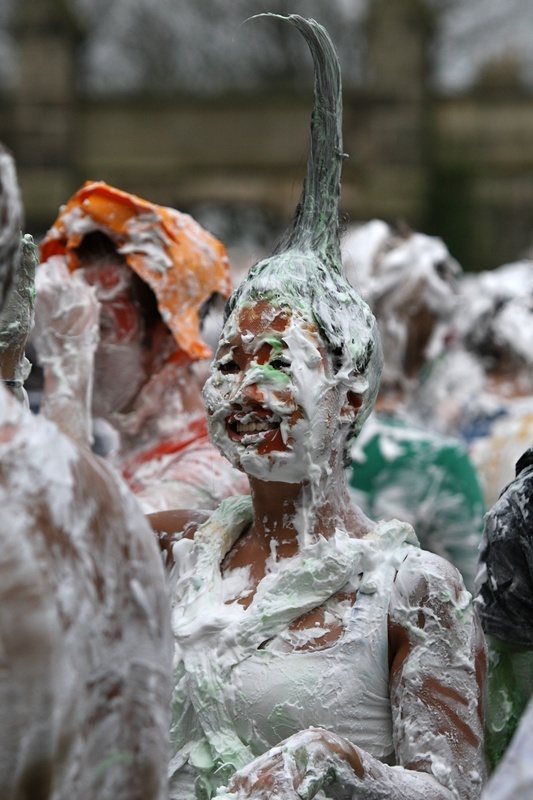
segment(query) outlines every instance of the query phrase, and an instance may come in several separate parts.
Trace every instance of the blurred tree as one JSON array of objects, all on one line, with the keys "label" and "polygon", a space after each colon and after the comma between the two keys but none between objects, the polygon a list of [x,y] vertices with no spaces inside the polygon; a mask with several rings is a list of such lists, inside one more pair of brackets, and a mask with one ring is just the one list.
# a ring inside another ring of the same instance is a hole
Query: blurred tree
[{"label": "blurred tree", "polygon": [[291,31],[274,23],[266,25],[246,19],[264,11],[283,14],[296,13],[317,18],[326,26],[335,40],[344,70],[345,81],[354,80],[359,68],[357,33],[359,21],[367,0],[344,0],[330,5],[318,0],[231,0],[159,0],[156,4],[149,0],[117,0],[93,3],[89,0],[70,0],[80,9],[90,32],[85,58],[86,70],[85,88],[95,92],[131,91],[143,86],[165,91],[170,89],[198,93],[215,93],[227,89],[250,90],[274,83],[301,81],[303,72],[306,80],[309,72],[301,69],[304,58],[309,57],[304,43],[290,36]]},{"label": "blurred tree", "polygon": [[[336,44],[346,86],[360,83],[364,42],[360,27],[370,0],[183,0],[69,0],[87,34],[87,40],[82,52],[81,88],[95,94],[117,94],[145,89],[158,92],[183,91],[212,94],[229,89],[248,91],[278,83],[309,80],[309,70],[302,69],[303,60],[308,58],[304,43],[294,39],[284,26],[247,23],[244,31],[239,28],[248,17],[261,12],[296,13],[316,18],[327,28]],[[481,65],[512,53],[519,59],[524,79],[533,85],[533,2],[526,0],[425,0],[438,15],[438,24],[433,53],[434,83],[439,90],[459,91],[473,85]],[[0,86],[12,83],[16,73],[16,50],[7,30],[16,0],[0,0]]]}]

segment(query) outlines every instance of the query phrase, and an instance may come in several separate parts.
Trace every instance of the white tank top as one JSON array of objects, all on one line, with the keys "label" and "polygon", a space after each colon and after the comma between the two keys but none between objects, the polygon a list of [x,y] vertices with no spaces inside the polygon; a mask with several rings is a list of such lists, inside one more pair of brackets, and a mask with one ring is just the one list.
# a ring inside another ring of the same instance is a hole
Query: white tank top
[{"label": "white tank top", "polygon": [[[335,731],[380,760],[394,763],[388,660],[388,606],[394,579],[402,562],[417,542],[411,525],[395,521],[377,524],[372,532],[359,540],[338,529],[332,537],[302,547],[298,556],[280,564],[278,571],[263,578],[248,609],[237,603],[224,603],[224,581],[220,568],[221,560],[251,520],[251,498],[232,498],[224,503],[192,540],[179,541],[174,553],[178,569],[173,597],[173,627],[176,640],[176,689],[174,701],[174,753],[171,763],[171,797],[192,797],[197,782],[197,796],[210,796],[227,780],[222,764],[231,773],[292,734],[314,725]],[[342,589],[357,593],[355,604],[344,609],[345,630],[334,645],[324,650],[286,650],[290,622],[324,603]]]},{"label": "white tank top", "polygon": [[259,755],[291,735],[311,726],[322,727],[340,734],[372,755],[389,763],[393,754],[391,710],[389,695],[388,638],[388,605],[394,573],[386,563],[375,575],[377,590],[370,595],[359,590],[346,629],[337,643],[326,649],[310,651],[300,650],[286,652],[279,648],[276,636],[265,648],[251,651],[249,658],[235,665],[229,675],[228,709],[240,738],[248,744],[255,755]]}]

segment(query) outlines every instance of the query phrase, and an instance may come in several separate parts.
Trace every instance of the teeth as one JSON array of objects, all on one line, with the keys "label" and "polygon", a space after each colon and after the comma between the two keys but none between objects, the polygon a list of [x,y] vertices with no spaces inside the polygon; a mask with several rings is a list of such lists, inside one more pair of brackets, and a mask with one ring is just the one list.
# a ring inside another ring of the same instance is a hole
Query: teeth
[{"label": "teeth", "polygon": [[236,429],[237,433],[241,434],[252,433],[262,431],[267,431],[273,428],[273,424],[266,421],[262,421],[258,422],[245,423],[236,422]]}]

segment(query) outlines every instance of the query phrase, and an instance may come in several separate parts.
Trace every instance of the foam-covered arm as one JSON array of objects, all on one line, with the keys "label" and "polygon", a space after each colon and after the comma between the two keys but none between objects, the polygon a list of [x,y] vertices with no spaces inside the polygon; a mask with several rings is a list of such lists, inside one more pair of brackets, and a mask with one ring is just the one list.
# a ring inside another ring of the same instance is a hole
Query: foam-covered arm
[{"label": "foam-covered arm", "polygon": [[57,424],[63,432],[80,444],[90,445],[92,437],[91,411],[94,359],[99,337],[99,305],[93,288],[85,283],[81,277],[70,273],[62,256],[55,256],[39,267],[36,278],[37,295],[36,299],[35,326],[32,338],[38,361],[44,370],[44,388],[42,402],[42,413]]},{"label": "foam-covered arm", "polygon": [[240,800],[265,800],[274,798],[311,800],[320,789],[326,797],[348,796],[358,800],[474,800],[480,796],[484,775],[482,719],[480,706],[485,674],[485,650],[480,628],[471,606],[471,600],[456,569],[441,559],[423,551],[414,551],[403,563],[395,582],[390,604],[391,694],[394,742],[397,766],[389,766],[335,733],[316,728],[298,733],[235,773],[222,797]]},{"label": "foam-covered arm", "polygon": [[474,800],[479,797],[485,775],[483,744],[483,700],[486,677],[486,648],[479,621],[472,608],[471,598],[457,570],[445,560],[419,549],[409,555],[400,568],[393,589],[390,606],[390,642],[393,658],[390,681],[393,718],[393,736],[397,762],[398,780],[401,773],[420,774],[426,773],[438,782],[439,788],[426,794],[427,798],[451,797],[463,800]]},{"label": "foam-covered arm", "polygon": [[226,798],[262,800],[268,798],[282,798],[289,800],[300,798],[312,798],[321,788],[326,790],[329,785],[340,781],[346,785],[352,785],[362,773],[362,765],[356,748],[340,736],[319,728],[311,728],[294,735],[235,773],[222,796]]},{"label": "foam-covered arm", "polygon": [[191,509],[170,509],[152,513],[145,515],[155,534],[167,568],[171,569],[174,565],[173,545],[183,538],[193,538],[198,527],[208,520],[211,512],[207,510]]},{"label": "foam-covered arm", "polygon": [[35,278],[35,269],[38,262],[37,250],[31,235],[19,236],[20,242],[12,275],[0,314],[0,361],[2,376],[17,398],[24,403],[28,400],[23,385],[31,370],[31,365],[25,355],[26,344],[33,324],[35,292],[34,282]]},{"label": "foam-covered arm", "polygon": [[223,793],[216,797],[226,800],[311,800],[321,789],[325,797],[349,796],[355,800],[405,800],[406,796],[412,800],[451,800],[455,796],[445,788],[431,775],[385,765],[337,734],[318,728],[310,728],[291,737],[281,744],[259,757],[235,774]]}]

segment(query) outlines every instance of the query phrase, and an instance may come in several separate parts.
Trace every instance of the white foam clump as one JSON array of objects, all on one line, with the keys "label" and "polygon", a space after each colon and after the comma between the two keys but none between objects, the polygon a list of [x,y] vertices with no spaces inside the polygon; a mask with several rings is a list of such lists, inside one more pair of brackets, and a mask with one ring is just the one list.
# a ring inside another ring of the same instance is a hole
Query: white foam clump
[{"label": "white foam clump", "polygon": [[129,219],[126,226],[127,232],[124,243],[118,248],[118,252],[124,255],[141,253],[150,265],[150,271],[156,274],[163,275],[174,266],[171,258],[166,251],[169,241],[161,225],[160,217],[154,213],[144,213]]},{"label": "white foam clump", "polygon": [[499,344],[507,346],[527,363],[531,363],[532,318],[530,306],[530,300],[533,289],[533,261],[525,260],[502,265],[494,270],[465,275],[460,283],[463,300],[454,321],[455,328],[462,339],[469,337],[479,337],[479,330],[482,325],[482,330],[490,328],[495,339]]},{"label": "white foam clump", "polygon": [[390,295],[389,305],[399,310],[407,300],[406,311],[410,304],[417,306],[421,302],[439,316],[455,308],[457,291],[454,282],[461,272],[460,267],[440,238],[417,232],[396,233],[389,225],[381,220],[373,220],[367,223],[351,226],[342,242],[343,261],[349,282],[358,290],[373,309],[377,298]]}]

